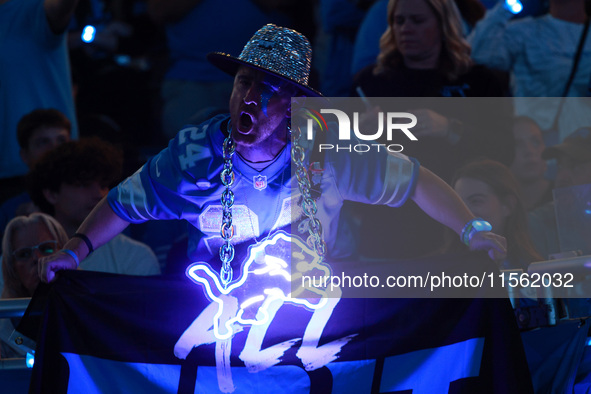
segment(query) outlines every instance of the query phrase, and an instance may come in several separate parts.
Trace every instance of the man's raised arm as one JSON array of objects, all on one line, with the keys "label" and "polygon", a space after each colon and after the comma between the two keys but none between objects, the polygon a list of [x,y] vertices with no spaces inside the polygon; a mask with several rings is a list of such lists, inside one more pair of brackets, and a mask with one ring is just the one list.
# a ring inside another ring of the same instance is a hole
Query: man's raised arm
[{"label": "man's raised arm", "polygon": [[117,216],[107,201],[107,197],[104,197],[97,205],[80,226],[76,234],[81,234],[80,236],[72,237],[64,246],[62,250],[56,254],[41,259],[38,267],[41,280],[45,282],[51,282],[55,277],[57,271],[65,269],[77,269],[81,261],[85,259],[92,250],[89,248],[95,249],[103,245],[124,230],[130,223]]}]

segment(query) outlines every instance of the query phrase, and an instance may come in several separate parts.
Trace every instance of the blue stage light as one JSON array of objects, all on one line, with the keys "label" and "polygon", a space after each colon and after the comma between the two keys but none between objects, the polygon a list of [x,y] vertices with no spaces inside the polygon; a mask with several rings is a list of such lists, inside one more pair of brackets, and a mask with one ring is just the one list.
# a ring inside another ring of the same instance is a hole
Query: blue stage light
[{"label": "blue stage light", "polygon": [[33,350],[33,354],[28,352],[26,355],[26,366],[29,368],[33,368],[34,364],[34,352]]},{"label": "blue stage light", "polygon": [[81,35],[81,39],[86,43],[90,43],[94,41],[96,34],[96,29],[93,25],[88,25],[84,27],[84,28]]},{"label": "blue stage light", "polygon": [[511,13],[516,14],[520,13],[523,9],[523,7],[522,3],[518,0],[505,0],[505,1],[504,5],[506,9],[508,9]]}]

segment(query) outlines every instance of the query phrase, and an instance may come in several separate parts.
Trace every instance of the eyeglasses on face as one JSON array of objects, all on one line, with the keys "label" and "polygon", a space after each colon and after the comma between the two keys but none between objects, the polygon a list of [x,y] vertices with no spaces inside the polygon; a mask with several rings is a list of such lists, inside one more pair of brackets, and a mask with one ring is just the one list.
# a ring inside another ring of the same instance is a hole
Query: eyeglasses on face
[{"label": "eyeglasses on face", "polygon": [[13,256],[16,260],[21,261],[26,261],[32,258],[35,250],[39,250],[40,253],[44,256],[53,255],[57,250],[57,246],[58,242],[55,240],[49,240],[51,241],[46,241],[34,246],[30,247],[21,248],[13,252]]}]

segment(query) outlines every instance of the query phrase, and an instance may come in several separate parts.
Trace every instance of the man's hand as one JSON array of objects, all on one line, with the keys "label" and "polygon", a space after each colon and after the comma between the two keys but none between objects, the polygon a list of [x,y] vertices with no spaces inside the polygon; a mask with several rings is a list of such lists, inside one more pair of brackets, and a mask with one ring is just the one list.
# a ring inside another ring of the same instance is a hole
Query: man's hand
[{"label": "man's hand", "polygon": [[52,282],[55,278],[57,271],[67,269],[77,269],[77,265],[73,257],[62,251],[61,251],[53,255],[41,258],[38,265],[39,274],[41,281],[47,283]]},{"label": "man's hand", "polygon": [[470,240],[470,250],[480,250],[487,251],[490,258],[497,262],[502,260],[506,257],[507,247],[506,238],[491,232],[482,231],[474,234]]}]

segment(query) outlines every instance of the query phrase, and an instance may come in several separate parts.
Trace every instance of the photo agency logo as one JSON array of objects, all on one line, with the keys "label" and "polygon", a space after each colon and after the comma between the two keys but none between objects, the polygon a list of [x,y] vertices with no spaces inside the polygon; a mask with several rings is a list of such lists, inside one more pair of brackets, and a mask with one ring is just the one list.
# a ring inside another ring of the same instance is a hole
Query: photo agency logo
[{"label": "photo agency logo", "polygon": [[[321,152],[332,150],[336,152],[354,152],[358,153],[377,152],[383,150],[394,153],[402,152],[405,147],[401,144],[392,142],[397,133],[401,133],[410,141],[418,141],[417,137],[410,130],[417,125],[417,116],[407,112],[393,112],[351,111],[346,109],[324,108],[317,110],[303,106],[299,113],[303,128],[303,133],[308,141],[315,141],[315,133],[324,133],[333,132],[337,137],[337,141],[322,136],[315,145],[314,150]],[[396,136],[397,141],[401,140]]]}]

